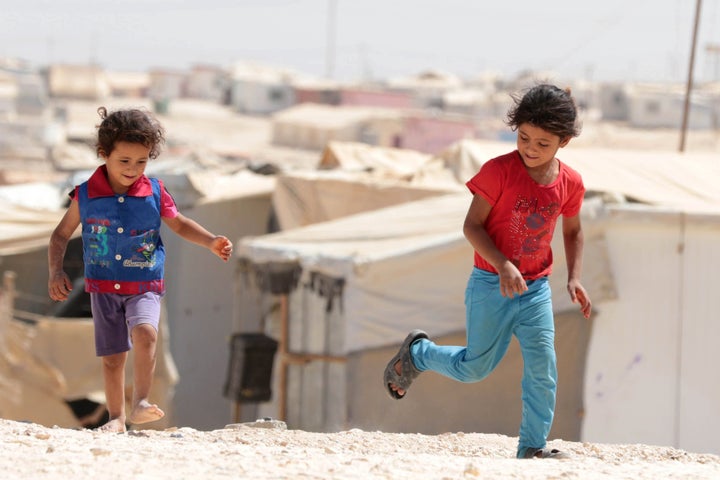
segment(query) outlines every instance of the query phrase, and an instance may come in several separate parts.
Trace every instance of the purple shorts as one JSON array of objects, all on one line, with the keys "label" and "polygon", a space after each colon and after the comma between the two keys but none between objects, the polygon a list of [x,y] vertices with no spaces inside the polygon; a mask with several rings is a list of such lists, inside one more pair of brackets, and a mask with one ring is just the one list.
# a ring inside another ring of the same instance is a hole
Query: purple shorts
[{"label": "purple shorts", "polygon": [[90,293],[92,314],[93,314],[96,356],[106,356],[126,352],[132,348],[130,331],[139,324],[149,324],[158,332],[162,294],[154,292],[148,292],[143,294],[129,295],[122,295],[110,293]]}]

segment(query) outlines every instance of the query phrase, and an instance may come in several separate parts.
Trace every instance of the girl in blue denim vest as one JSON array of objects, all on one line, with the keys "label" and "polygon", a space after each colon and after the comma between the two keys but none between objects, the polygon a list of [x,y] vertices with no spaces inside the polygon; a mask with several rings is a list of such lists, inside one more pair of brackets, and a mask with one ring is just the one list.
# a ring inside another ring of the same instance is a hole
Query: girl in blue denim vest
[{"label": "girl in blue denim vest", "polygon": [[[71,204],[51,236],[48,250],[49,264],[49,296],[56,301],[65,301],[73,287],[71,281],[62,268],[68,242],[78,226],[82,224],[82,231],[85,289],[90,295],[94,325],[96,353],[102,360],[106,400],[110,420],[99,430],[111,432],[125,432],[127,423],[140,424],[154,421],[163,417],[165,413],[148,399],[155,367],[161,298],[165,291],[164,276],[165,251],[160,234],[161,222],[183,238],[206,248],[226,262],[232,253],[232,243],[224,236],[212,234],[196,222],[179,213],[174,201],[159,179],[149,178],[144,174],[148,161],[157,157],[164,142],[164,129],[150,113],[137,109],[125,109],[110,113],[102,106],[98,111],[102,120],[98,128],[96,152],[105,161],[87,181],[76,187],[71,194]],[[125,410],[125,365],[130,348],[134,348],[133,392],[129,416]]]}]

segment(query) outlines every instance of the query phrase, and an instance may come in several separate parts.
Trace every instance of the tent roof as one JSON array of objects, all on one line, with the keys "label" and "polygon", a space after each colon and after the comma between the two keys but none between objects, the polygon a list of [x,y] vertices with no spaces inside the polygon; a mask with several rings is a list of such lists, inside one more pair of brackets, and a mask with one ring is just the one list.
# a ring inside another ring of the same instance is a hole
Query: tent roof
[{"label": "tent roof", "polygon": [[300,228],[253,238],[242,239],[238,244],[238,255],[250,258],[256,263],[275,261],[301,261],[306,266],[310,266],[331,276],[345,277],[350,275],[355,266],[405,254],[425,248],[436,248],[465,241],[460,228],[471,199],[468,193],[439,196],[349,216]]},{"label": "tent roof", "polygon": [[387,170],[395,176],[404,177],[409,177],[432,159],[431,155],[407,149],[378,147],[356,142],[346,142],[330,141],[323,152],[318,168],[341,168],[345,170]]},{"label": "tent roof", "polygon": [[[606,149],[581,147],[573,148],[572,144],[558,152],[558,158],[580,172],[588,191],[618,193],[629,199],[648,204],[676,209],[690,213],[720,213],[720,189],[717,185],[717,180],[720,176],[720,162],[716,153],[686,153],[638,150]],[[454,145],[440,155],[451,170],[457,171],[456,175],[466,180],[470,178],[486,160],[515,149],[514,143],[464,140]]]},{"label": "tent roof", "polygon": [[653,205],[672,208],[688,212],[703,213],[720,213],[720,189],[717,185],[717,180],[720,176],[720,164],[716,154],[684,154],[669,152],[654,152],[616,151],[604,149],[573,149],[569,148],[561,158],[583,175],[587,189],[602,192],[618,192],[628,198]]},{"label": "tent roof", "polygon": [[[47,246],[51,234],[66,211],[61,205],[67,199],[65,195],[74,184],[84,181],[91,172],[80,172],[69,180],[68,184],[62,187],[51,184],[26,184],[0,187],[0,256],[22,253]],[[181,209],[191,205],[212,203],[242,197],[270,196],[274,188],[276,178],[256,174],[245,170],[232,174],[221,174],[212,171],[206,172],[196,171],[180,173],[165,173],[159,172],[150,175],[162,178]]]},{"label": "tent roof", "polygon": [[[311,264],[329,274],[344,276],[350,267],[338,267],[338,262],[360,263],[402,254],[411,249],[419,249],[451,240],[463,241],[461,228],[470,200],[470,194],[463,192],[408,203],[350,216],[297,229],[242,241],[239,252],[258,263],[274,260],[303,259],[304,264]],[[715,182],[720,176],[720,164],[714,154],[678,154],[674,153],[577,148],[570,147],[560,151],[558,157],[581,173],[588,191],[618,193],[628,198],[667,210],[715,216],[720,213],[720,191]],[[441,155],[448,168],[456,170],[457,178],[470,178],[484,161],[512,150],[515,144],[466,140],[459,143]]]},{"label": "tent roof", "polygon": [[[464,192],[411,202],[274,234],[241,240],[237,252],[257,263],[282,260],[301,260],[304,265],[331,275],[345,277],[361,264],[457,241],[464,242],[461,227],[471,196]],[[619,193],[628,198],[666,210],[717,217],[720,212],[720,191],[714,181],[720,177],[720,162],[711,154],[683,154],[578,148],[566,148],[560,152],[559,158],[582,173],[588,191]],[[469,178],[485,160],[512,150],[512,143],[463,141],[445,154],[444,159],[449,168],[457,168],[459,177]]]},{"label": "tent roof", "polygon": [[338,169],[343,171],[362,172],[371,172],[368,176],[380,181],[394,179],[400,181],[408,181],[413,185],[428,188],[460,190],[465,191],[464,186],[454,177],[453,172],[446,168],[441,160],[431,155],[408,149],[372,146],[364,143],[350,142],[330,141],[322,153],[318,169]]},{"label": "tent roof", "polygon": [[37,210],[13,204],[4,200],[0,199],[0,256],[23,253],[47,245],[50,235],[64,214],[64,211],[51,210]]},{"label": "tent roof", "polygon": [[[468,192],[449,194],[411,202],[273,234],[252,238],[246,237],[237,242],[237,258],[263,280],[261,287],[273,293],[288,292],[288,276],[307,275],[310,280],[317,274],[328,276],[344,285],[343,301],[348,311],[344,347],[349,351],[385,345],[388,338],[398,338],[411,328],[422,328],[436,335],[459,331],[463,324],[462,294],[466,279],[472,265],[472,248],[463,235],[462,224],[472,197]],[[586,260],[586,287],[596,293],[595,300],[612,298],[615,288],[610,274],[603,238],[588,228],[586,243],[596,254]],[[557,274],[550,277],[555,291],[562,292],[565,279],[561,248],[557,248]],[[592,218],[601,202],[598,196],[583,205],[584,216]],[[567,300],[555,302],[555,311],[563,311],[575,307]],[[318,295],[331,297],[337,292],[333,289],[318,289]]]}]

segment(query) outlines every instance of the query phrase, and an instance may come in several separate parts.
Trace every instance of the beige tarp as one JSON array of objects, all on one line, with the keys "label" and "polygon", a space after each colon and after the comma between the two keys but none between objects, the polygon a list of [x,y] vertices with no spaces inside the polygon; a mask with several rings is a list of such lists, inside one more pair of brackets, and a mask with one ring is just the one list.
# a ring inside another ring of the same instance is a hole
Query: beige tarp
[{"label": "beige tarp", "polygon": [[[464,292],[472,264],[472,249],[460,230],[471,197],[467,192],[428,198],[239,242],[238,257],[250,263],[249,270],[259,275],[278,265],[287,265],[289,275],[297,264],[301,271],[297,288],[287,288],[287,275],[269,275],[253,286],[268,296],[270,291],[288,291],[288,350],[299,355],[315,355],[317,360],[289,365],[287,386],[274,385],[278,395],[286,394],[287,420],[295,429],[332,430],[356,427],[434,433],[455,429],[465,431],[495,431],[510,435],[516,434],[519,411],[519,350],[514,347],[492,381],[473,387],[453,385],[433,374],[420,379],[421,390],[402,409],[388,399],[380,381],[384,364],[410,329],[421,328],[440,341],[461,342],[465,324]],[[557,320],[564,385],[560,400],[563,418],[555,430],[565,438],[579,438],[585,349],[590,330],[566,297],[564,257],[555,239],[556,269],[551,279]],[[590,219],[595,215],[596,202],[588,201],[582,214],[588,220],[587,245],[596,253],[586,262],[587,287],[593,291],[597,302],[615,295],[601,232],[592,228]],[[471,406],[504,404],[518,415],[504,415]],[[275,336],[281,329],[282,317],[262,318],[268,332]],[[263,415],[278,416],[277,404],[264,407]],[[253,319],[244,318],[243,330],[254,328]],[[436,414],[440,404],[447,405],[441,420]],[[254,285],[240,281],[239,289],[247,290]],[[472,402],[456,402],[459,394]]]},{"label": "beige tarp", "polygon": [[[271,262],[299,262],[305,275],[316,272],[329,277],[343,279],[345,283],[342,299],[345,309],[341,335],[332,347],[336,354],[383,346],[403,337],[411,328],[422,328],[436,335],[450,334],[464,328],[463,290],[472,266],[472,250],[460,229],[470,201],[469,193],[433,197],[261,237],[242,239],[237,246],[237,255],[259,266]],[[588,286],[600,298],[609,298],[615,295],[604,251],[602,234],[589,223],[599,207],[597,202],[587,201],[582,214],[588,221],[586,236],[587,248],[596,253],[584,262]],[[556,232],[554,243],[555,269],[551,282],[557,297],[555,307],[558,312],[574,308],[565,297],[564,253]]]},{"label": "beige tarp", "polygon": [[277,185],[273,194],[273,204],[280,228],[284,230],[339,218],[343,216],[364,212],[424,198],[455,192],[464,191],[464,187],[456,181],[449,170],[445,168],[442,161],[429,155],[406,149],[386,148],[351,142],[330,142],[326,147],[317,166],[318,170],[288,171],[278,176]]},{"label": "beige tarp", "polygon": [[[619,194],[634,201],[691,212],[704,213],[720,213],[720,189],[716,183],[720,175],[720,162],[716,153],[683,153],[660,151],[608,149],[573,147],[572,141],[569,146],[558,151],[558,158],[580,172],[588,190],[610,194]],[[514,144],[468,140],[463,140],[440,155],[451,170],[458,172],[457,177],[464,182],[472,176],[486,160],[515,149]]]},{"label": "beige tarp", "polygon": [[374,180],[387,180],[405,183],[410,186],[450,191],[458,191],[458,179],[446,165],[443,159],[427,154],[407,149],[372,146],[366,144],[350,142],[329,142],[323,152],[317,167],[322,170],[332,169],[348,172],[365,173]]},{"label": "beige tarp", "polygon": [[[289,229],[446,193],[466,191],[465,182],[474,175],[486,160],[513,150],[515,144],[474,140],[462,140],[435,157],[410,150],[379,147],[350,142],[330,142],[326,147],[315,170],[288,171],[280,175],[273,196],[273,204],[281,229]],[[558,153],[559,159],[581,172],[588,192],[602,192],[606,200],[618,202],[633,201],[694,212],[717,212],[720,208],[720,190],[713,179],[720,178],[720,164],[713,154],[695,153],[689,154],[580,148],[573,148],[572,144]]]},{"label": "beige tarp", "polygon": [[446,194],[458,190],[459,186],[443,185],[414,186],[407,182],[390,179],[376,179],[371,174],[340,171],[305,171],[282,174],[277,177],[277,184],[272,199],[279,226],[283,230],[299,227],[330,220],[357,213],[364,212],[424,198]]},{"label": "beige tarp", "polygon": [[272,144],[281,145],[304,149],[322,150],[329,141],[364,141],[379,145],[392,145],[394,139],[401,130],[401,114],[399,110],[375,107],[347,106],[340,107],[306,103],[288,108],[273,115],[272,122]]},{"label": "beige tarp", "polygon": [[64,214],[64,211],[52,211],[31,209],[22,207],[0,200],[0,257],[25,252],[46,246],[50,235]]},{"label": "beige tarp", "polygon": [[[92,318],[56,318],[17,312],[13,315],[12,302],[12,289],[5,286],[0,293],[0,417],[37,423],[49,426],[55,425],[73,428],[83,426],[65,402],[85,398],[104,404],[103,376],[101,360],[95,355],[93,325]],[[177,381],[178,375],[161,329],[161,336],[158,343],[157,364],[151,398],[166,412],[167,418],[153,424],[150,428],[165,428],[171,424],[173,387]],[[132,354],[128,360],[126,398],[130,399],[132,380]],[[162,323],[167,323],[163,314]]]},{"label": "beige tarp", "polygon": [[329,142],[323,152],[317,168],[324,169],[339,169],[351,171],[373,171],[380,177],[387,177],[409,180],[420,170],[432,160],[433,156],[412,150],[376,147],[361,143],[349,142]]}]

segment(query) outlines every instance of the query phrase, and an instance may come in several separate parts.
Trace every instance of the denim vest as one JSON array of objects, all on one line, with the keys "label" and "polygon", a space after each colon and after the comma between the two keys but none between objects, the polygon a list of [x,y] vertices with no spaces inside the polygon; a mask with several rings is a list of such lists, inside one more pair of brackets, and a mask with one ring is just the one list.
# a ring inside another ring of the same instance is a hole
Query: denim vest
[{"label": "denim vest", "polygon": [[85,291],[95,293],[114,293],[131,295],[150,291],[164,293],[164,270],[165,250],[160,236],[161,218],[160,209],[161,195],[159,181],[151,177],[152,196],[137,196],[119,195],[90,198],[88,194],[88,181],[78,187],[78,201],[82,226],[83,256],[85,268]]}]

